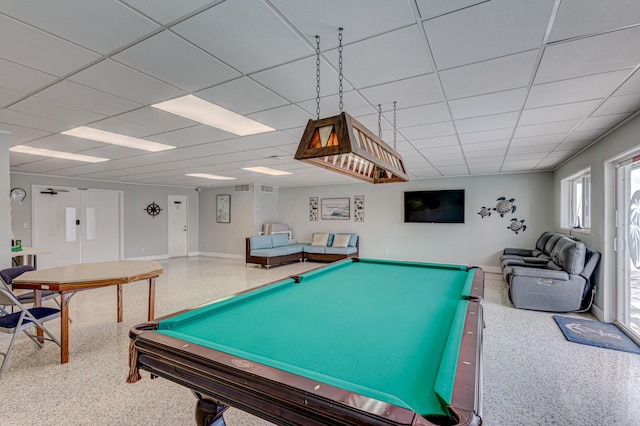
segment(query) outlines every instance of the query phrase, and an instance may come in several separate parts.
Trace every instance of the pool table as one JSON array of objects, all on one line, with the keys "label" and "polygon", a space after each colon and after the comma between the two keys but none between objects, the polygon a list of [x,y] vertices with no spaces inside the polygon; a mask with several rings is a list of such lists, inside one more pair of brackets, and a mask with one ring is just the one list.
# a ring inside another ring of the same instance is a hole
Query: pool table
[{"label": "pool table", "polygon": [[[484,274],[480,268],[426,263],[352,258],[281,280],[220,300],[136,326],[130,330],[130,383],[140,380],[139,369],[183,385],[214,407],[213,414],[230,405],[278,424],[309,425],[375,424],[380,425],[481,425],[483,308]],[[206,409],[196,408],[198,422],[208,415]]]}]

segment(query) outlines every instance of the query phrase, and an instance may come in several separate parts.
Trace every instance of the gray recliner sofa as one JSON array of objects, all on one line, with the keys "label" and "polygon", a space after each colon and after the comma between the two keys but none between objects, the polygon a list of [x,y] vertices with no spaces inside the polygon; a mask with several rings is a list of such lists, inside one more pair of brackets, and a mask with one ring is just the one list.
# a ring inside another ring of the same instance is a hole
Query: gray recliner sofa
[{"label": "gray recliner sofa", "polygon": [[[580,310],[585,299],[596,290],[592,282],[592,277],[600,259],[600,253],[589,249],[583,243],[562,234],[553,234],[558,235],[552,249],[548,254],[549,258],[545,263],[542,259],[535,262],[527,261],[527,256],[519,259],[504,259],[502,267],[504,276],[509,288],[509,295],[516,308],[556,312],[566,312]],[[545,248],[549,246],[552,236],[546,241]]]}]

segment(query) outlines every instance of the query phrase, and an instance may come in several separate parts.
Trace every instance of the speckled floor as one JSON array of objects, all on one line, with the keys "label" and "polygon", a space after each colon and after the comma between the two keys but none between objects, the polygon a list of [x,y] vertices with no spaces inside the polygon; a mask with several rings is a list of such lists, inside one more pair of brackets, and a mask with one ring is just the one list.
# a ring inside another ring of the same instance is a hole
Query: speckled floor
[{"label": "speckled floor", "polygon": [[[195,399],[189,390],[163,379],[150,380],[148,373],[136,384],[125,384],[128,367],[128,330],[146,318],[146,284],[142,282],[124,286],[124,323],[115,323],[116,307],[115,287],[80,292],[71,300],[70,363],[59,365],[59,348],[49,342],[41,350],[24,336],[19,338],[4,376],[1,380],[0,425],[20,425],[36,423],[40,425],[192,425]],[[634,425],[640,422],[640,356],[571,343],[565,340],[549,313],[516,310],[510,305],[501,275],[487,274],[485,285],[484,384],[484,425]],[[173,259],[162,262],[165,272],[157,281],[156,315],[161,316],[318,266],[314,263],[285,265],[268,270],[245,266],[244,261],[198,257]],[[270,424],[231,408],[225,416],[228,426]],[[59,323],[53,321],[49,328],[59,335]],[[6,336],[0,336],[3,350],[8,343]]]}]

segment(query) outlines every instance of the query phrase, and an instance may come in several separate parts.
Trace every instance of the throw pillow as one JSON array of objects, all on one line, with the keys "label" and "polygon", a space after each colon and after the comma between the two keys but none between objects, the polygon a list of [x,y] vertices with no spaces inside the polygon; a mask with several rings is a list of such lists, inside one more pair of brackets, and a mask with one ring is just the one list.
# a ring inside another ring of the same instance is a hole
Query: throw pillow
[{"label": "throw pillow", "polygon": [[312,239],[311,245],[314,246],[326,246],[328,241],[328,234],[326,233],[314,233]]},{"label": "throw pillow", "polygon": [[332,247],[344,248],[348,247],[348,246],[350,239],[350,235],[346,234],[344,235],[336,235],[334,236],[333,245]]}]

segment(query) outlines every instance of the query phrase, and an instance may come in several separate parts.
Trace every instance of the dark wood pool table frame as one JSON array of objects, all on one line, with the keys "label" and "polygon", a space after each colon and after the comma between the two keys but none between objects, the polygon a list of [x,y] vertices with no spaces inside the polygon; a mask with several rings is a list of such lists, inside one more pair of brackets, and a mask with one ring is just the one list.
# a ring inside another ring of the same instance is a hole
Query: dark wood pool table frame
[{"label": "dark wood pool table frame", "polygon": [[[159,321],[199,308],[188,309],[132,328],[130,332],[130,375],[127,381],[131,383],[140,379],[138,369],[148,371],[152,377],[163,377],[188,388],[198,395],[210,398],[218,405],[229,405],[280,425],[428,425],[437,424],[480,425],[482,400],[482,346],[483,316],[482,301],[484,285],[484,272],[479,268],[474,268],[473,288],[467,310],[449,410],[453,422],[441,423],[444,419],[427,419],[408,409],[374,399],[352,392],[225,353],[194,344],[185,345],[184,341],[153,332]],[[238,293],[242,294],[257,288]]]}]

